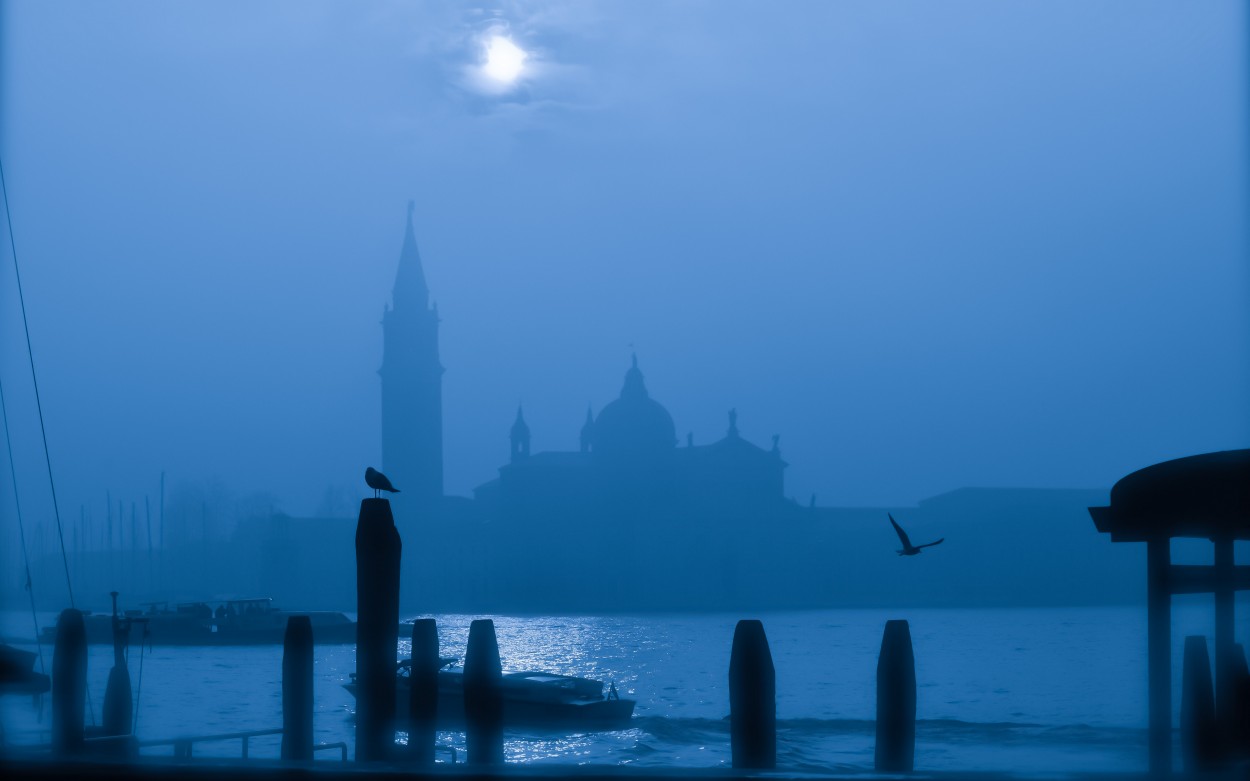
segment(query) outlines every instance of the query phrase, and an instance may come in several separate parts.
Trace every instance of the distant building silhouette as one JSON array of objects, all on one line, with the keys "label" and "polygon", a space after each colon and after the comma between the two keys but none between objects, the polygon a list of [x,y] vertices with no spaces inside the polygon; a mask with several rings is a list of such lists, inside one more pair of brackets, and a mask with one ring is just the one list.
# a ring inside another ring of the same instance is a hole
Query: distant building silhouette
[{"label": "distant building silhouette", "polygon": [[385,309],[382,322],[384,337],[383,363],[380,369],[382,402],[382,469],[418,503],[427,504],[443,497],[442,384],[443,368],[439,359],[438,332],[440,319],[436,305],[432,307],[412,224],[413,203],[409,202],[406,228],[390,306]]},{"label": "distant building silhouette", "polygon": [[[938,555],[902,564],[890,550],[895,534],[881,519],[898,507],[820,507],[813,494],[805,507],[784,494],[785,463],[775,434],[768,450],[744,438],[737,410],[729,410],[726,430],[718,440],[686,433],[680,446],[672,415],[650,394],[636,357],[627,369],[618,396],[600,409],[570,410],[566,451],[534,451],[544,432],[532,430],[521,409],[498,426],[510,441],[496,477],[474,488],[473,497],[443,495],[442,398],[437,309],[432,306],[416,242],[410,207],[391,303],[383,313],[384,355],[381,370],[383,472],[402,492],[394,497],[394,518],[402,539],[402,609],[413,612],[596,614],[664,610],[753,610],[826,607],[1120,604],[1142,599],[1141,557],[1116,545],[1114,550],[1089,530],[1087,508],[1106,501],[1105,490],[961,489],[927,499],[907,510],[906,523],[928,539],[938,527],[961,543]],[[149,551],[75,546],[71,561],[87,592],[260,593],[300,605],[350,609],[355,603],[358,571],[353,556],[358,517],[292,517],[269,510],[238,524],[230,538],[181,535],[159,546],[160,567],[154,570]],[[62,558],[48,554],[35,561],[35,580],[60,578]]]},{"label": "distant building silhouette", "polygon": [[[385,310],[382,379],[383,470],[402,491],[395,503],[395,519],[405,538],[422,542],[405,549],[404,593],[424,610],[570,610],[723,609],[728,607],[826,604],[829,558],[841,551],[835,511],[801,506],[784,494],[786,468],[776,434],[764,448],[742,436],[738,410],[728,410],[725,432],[714,440],[687,433],[680,442],[672,414],[650,393],[636,355],[632,357],[617,395],[598,410],[570,411],[566,450],[536,450],[544,432],[532,430],[521,407],[499,426],[509,441],[496,476],[474,488],[472,497],[443,495],[441,365],[438,346],[439,313],[432,305],[415,239],[410,207],[391,306]],[[872,546],[888,552],[888,536]],[[877,520],[871,529],[891,535]]]},{"label": "distant building silhouette", "polygon": [[[578,450],[531,453],[531,431],[519,406],[509,434],[510,453],[497,478],[475,488],[475,516],[499,519],[512,529],[542,531],[542,526],[590,518],[607,519],[641,516],[654,523],[678,515],[689,521],[698,517],[736,518],[781,510],[784,504],[784,463],[775,436],[768,451],[740,437],[736,410],[730,410],[726,436],[708,445],[694,446],[692,436],[680,449],[672,416],[648,391],[635,354],[618,397],[595,414],[589,407],[577,440]],[[383,470],[408,493],[445,514],[462,514],[466,508],[430,502],[443,498],[441,366],[438,350],[439,317],[430,297],[415,239],[411,202],[392,300],[383,317],[384,352],[382,384]]]},{"label": "distant building silhouette", "polygon": [[770,451],[744,440],[738,432],[736,411],[730,410],[726,436],[710,445],[678,447],[673,419],[663,405],[650,397],[635,355],[618,398],[606,405],[595,417],[589,409],[579,437],[579,450],[530,453],[530,431],[519,408],[511,432],[510,461],[499,469],[499,477],[475,488],[475,497],[490,515],[506,522],[506,527],[534,529],[555,519],[616,519],[630,515],[653,522],[679,514],[688,524],[704,517],[738,517],[745,513],[767,514],[788,506],[783,494],[785,467],[775,438]]},{"label": "distant building silhouette", "polygon": [[511,456],[511,462],[515,463],[530,458],[530,430],[524,419],[522,408],[518,406],[516,417],[510,432]]}]

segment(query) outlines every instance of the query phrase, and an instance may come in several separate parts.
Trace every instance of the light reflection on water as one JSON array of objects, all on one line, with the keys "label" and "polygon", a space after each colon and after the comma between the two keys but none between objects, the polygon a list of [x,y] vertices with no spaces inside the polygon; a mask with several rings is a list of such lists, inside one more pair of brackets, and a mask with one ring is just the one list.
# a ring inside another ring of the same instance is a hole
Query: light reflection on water
[{"label": "light reflection on water", "polygon": [[[1016,610],[837,610],[763,615],[777,670],[779,765],[796,770],[865,769],[872,763],[875,662],[885,619],[905,616],[911,621],[919,684],[918,769],[1138,770],[1144,766],[1145,678],[1144,609],[1130,607]],[[638,700],[633,728],[614,732],[564,735],[507,733],[505,754],[509,761],[707,767],[729,764],[727,669],[736,616],[713,615],[573,617],[494,617],[505,671],[538,670],[615,682],[622,696]],[[149,739],[273,728],[281,725],[280,646],[223,648],[156,648],[143,655],[143,682],[138,705],[140,738]],[[316,647],[314,736],[318,742],[354,741],[353,699],[342,687],[355,669],[354,646]],[[0,699],[7,739],[14,744],[47,741],[48,712],[38,721],[28,699]],[[472,616],[437,616],[442,654],[462,659]],[[108,647],[92,646],[88,673],[97,719],[112,657]],[[1177,610],[1176,660],[1184,633],[1206,630],[1207,612]],[[196,755],[239,756],[238,742],[197,744]],[[251,756],[277,756],[279,737],[254,739]],[[4,615],[5,634],[19,634],[30,616]],[[440,743],[463,750],[463,734],[441,733]],[[132,684],[139,686],[139,653],[131,659]],[[409,655],[410,642],[401,640],[400,658]]]}]

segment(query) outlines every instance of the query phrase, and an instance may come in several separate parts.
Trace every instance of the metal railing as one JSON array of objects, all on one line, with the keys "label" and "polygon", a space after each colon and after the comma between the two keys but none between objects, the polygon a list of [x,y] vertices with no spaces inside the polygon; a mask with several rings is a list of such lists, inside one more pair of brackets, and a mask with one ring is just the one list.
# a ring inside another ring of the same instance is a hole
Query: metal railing
[{"label": "metal railing", "polygon": [[[136,749],[165,746],[173,746],[173,758],[181,760],[191,759],[193,755],[192,747],[194,743],[237,739],[241,741],[241,759],[249,759],[250,739],[256,737],[279,735],[284,732],[281,728],[199,736],[134,741],[132,735],[90,737],[84,740],[85,744],[106,750],[113,749],[125,755],[131,746]],[[337,742],[316,744],[312,747],[313,752],[338,749],[343,762],[348,762],[348,747],[346,742]],[[40,744],[32,746],[6,746],[5,751],[23,753],[51,753],[51,744]],[[458,751],[454,745],[435,745],[435,751],[450,754],[449,764],[458,763]]]},{"label": "metal railing", "polygon": [[[249,759],[250,740],[255,737],[282,735],[284,730],[280,728],[273,729],[258,730],[210,735],[139,741],[137,745],[140,749],[149,747],[172,746],[174,759],[191,759],[193,752],[193,744],[214,741],[241,740],[241,759]],[[347,762],[347,745],[344,741],[332,743],[316,744],[312,748],[313,752],[327,750],[340,749],[342,762]]]}]

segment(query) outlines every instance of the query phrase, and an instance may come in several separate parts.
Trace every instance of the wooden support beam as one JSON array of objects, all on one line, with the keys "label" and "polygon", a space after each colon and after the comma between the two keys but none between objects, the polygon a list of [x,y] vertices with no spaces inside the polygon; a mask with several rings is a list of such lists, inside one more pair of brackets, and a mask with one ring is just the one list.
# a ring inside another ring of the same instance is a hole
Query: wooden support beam
[{"label": "wooden support beam", "polygon": [[[1171,565],[1168,571],[1168,587],[1171,594],[1195,594],[1216,592],[1223,584],[1215,565]],[[1231,566],[1230,582],[1232,591],[1243,591],[1250,590],[1250,565]]]},{"label": "wooden support beam", "polygon": [[1151,773],[1157,775],[1171,774],[1172,767],[1171,627],[1171,597],[1169,587],[1170,539],[1163,537],[1150,540],[1147,544],[1148,642],[1149,720],[1149,764]]},{"label": "wooden support beam", "polygon": [[1216,581],[1214,590],[1215,624],[1214,671],[1217,717],[1222,729],[1226,735],[1231,735],[1236,712],[1234,686],[1234,603],[1235,585],[1234,545],[1231,537],[1214,540],[1214,568]]}]

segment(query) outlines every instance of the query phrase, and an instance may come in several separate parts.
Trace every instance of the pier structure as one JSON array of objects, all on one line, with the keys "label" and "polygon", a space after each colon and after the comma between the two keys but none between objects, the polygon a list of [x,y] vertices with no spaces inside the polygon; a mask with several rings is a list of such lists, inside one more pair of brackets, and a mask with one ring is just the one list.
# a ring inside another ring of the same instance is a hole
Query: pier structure
[{"label": "pier structure", "polygon": [[[1217,730],[1226,737],[1235,733],[1239,707],[1238,678],[1245,662],[1236,658],[1242,652],[1234,643],[1234,593],[1250,589],[1250,566],[1234,564],[1234,541],[1250,539],[1250,448],[1197,455],[1159,463],[1128,474],[1112,487],[1109,506],[1088,508],[1098,532],[1110,534],[1112,542],[1145,542],[1147,552],[1149,720],[1149,752],[1151,773],[1170,773],[1172,768],[1171,597],[1177,594],[1213,594],[1215,618],[1215,681]],[[1212,565],[1171,564],[1171,539],[1178,538],[1209,539],[1215,548]]]}]

